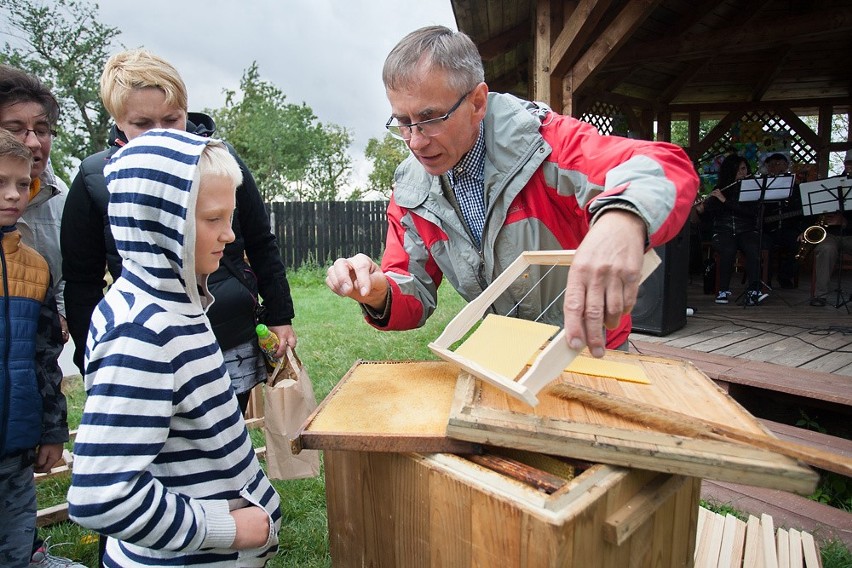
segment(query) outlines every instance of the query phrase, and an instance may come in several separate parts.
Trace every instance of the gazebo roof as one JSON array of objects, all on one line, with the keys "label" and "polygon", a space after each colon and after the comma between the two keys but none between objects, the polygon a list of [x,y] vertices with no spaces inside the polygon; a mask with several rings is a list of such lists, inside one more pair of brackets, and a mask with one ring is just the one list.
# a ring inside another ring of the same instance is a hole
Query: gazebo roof
[{"label": "gazebo roof", "polygon": [[658,111],[664,109],[675,117],[694,111],[722,114],[739,106],[754,108],[780,104],[799,113],[816,114],[819,107],[829,105],[837,112],[848,112],[852,106],[852,0],[581,0],[574,2],[559,0],[451,0],[458,27],[476,41],[486,65],[486,78],[492,90],[511,92],[523,97],[549,99],[577,115],[592,101],[619,102]]}]

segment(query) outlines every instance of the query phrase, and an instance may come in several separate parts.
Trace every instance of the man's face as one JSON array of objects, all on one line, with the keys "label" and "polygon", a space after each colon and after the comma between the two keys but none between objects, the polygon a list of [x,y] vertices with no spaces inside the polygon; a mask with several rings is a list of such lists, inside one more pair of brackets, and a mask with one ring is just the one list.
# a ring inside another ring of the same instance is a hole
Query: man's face
[{"label": "man's face", "polygon": [[7,226],[14,225],[26,208],[29,200],[29,190],[31,179],[30,174],[31,168],[28,162],[20,159],[9,157],[2,157],[0,161],[0,226]]},{"label": "man's face", "polygon": [[0,110],[0,127],[8,127],[13,130],[25,129],[24,136],[21,140],[31,151],[33,155],[33,162],[30,176],[34,179],[38,178],[44,171],[47,166],[53,139],[52,135],[38,137],[33,130],[50,131],[53,127],[48,123],[44,108],[37,102],[20,102],[4,106]]},{"label": "man's face", "polygon": [[235,206],[235,194],[236,188],[230,178],[219,176],[202,176],[196,206],[195,220],[196,224],[195,259],[195,272],[201,275],[213,273],[217,270],[226,244],[234,241],[235,237],[231,224]]},{"label": "man's face", "polygon": [[160,128],[168,128],[180,130],[185,130],[187,117],[185,109],[167,104],[165,92],[155,87],[132,89],[127,96],[123,107],[124,117],[114,117],[118,128],[131,140],[151,129]]},{"label": "man's face", "polygon": [[[411,139],[406,141],[408,147],[430,175],[446,174],[472,148],[479,134],[479,126],[485,114],[488,87],[482,82],[463,100],[459,106],[441,126],[440,132],[433,136],[426,136],[414,127]],[[445,71],[422,69],[408,87],[395,90],[388,89],[386,93],[392,109],[392,116],[401,126],[444,116],[463,94],[449,87]]]}]

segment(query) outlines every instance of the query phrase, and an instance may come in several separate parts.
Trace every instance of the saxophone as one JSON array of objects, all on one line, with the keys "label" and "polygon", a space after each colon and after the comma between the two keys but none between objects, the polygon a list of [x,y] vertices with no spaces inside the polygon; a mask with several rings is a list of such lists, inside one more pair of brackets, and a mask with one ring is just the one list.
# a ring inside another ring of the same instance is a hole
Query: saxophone
[{"label": "saxophone", "polygon": [[796,261],[800,261],[807,257],[816,245],[825,240],[827,233],[826,227],[827,223],[824,215],[819,220],[818,224],[810,226],[804,230],[802,237],[803,239],[794,257]]}]

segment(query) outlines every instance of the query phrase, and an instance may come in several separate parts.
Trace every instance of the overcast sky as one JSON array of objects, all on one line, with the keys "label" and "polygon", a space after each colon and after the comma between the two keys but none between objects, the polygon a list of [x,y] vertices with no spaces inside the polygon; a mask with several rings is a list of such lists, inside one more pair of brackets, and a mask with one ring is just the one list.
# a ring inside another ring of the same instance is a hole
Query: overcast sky
[{"label": "overcast sky", "polygon": [[100,22],[122,30],[118,40],[126,48],[144,47],[166,59],[178,69],[187,85],[190,111],[222,107],[224,103],[223,89],[237,90],[242,73],[253,61],[257,61],[261,78],[281,89],[291,104],[307,103],[321,122],[338,124],[350,130],[354,140],[350,151],[356,160],[353,182],[364,185],[369,168],[362,157],[368,138],[384,136],[384,124],[391,111],[381,83],[381,69],[387,53],[406,34],[421,26],[438,24],[457,29],[449,0],[147,0],[143,2],[100,1]]}]

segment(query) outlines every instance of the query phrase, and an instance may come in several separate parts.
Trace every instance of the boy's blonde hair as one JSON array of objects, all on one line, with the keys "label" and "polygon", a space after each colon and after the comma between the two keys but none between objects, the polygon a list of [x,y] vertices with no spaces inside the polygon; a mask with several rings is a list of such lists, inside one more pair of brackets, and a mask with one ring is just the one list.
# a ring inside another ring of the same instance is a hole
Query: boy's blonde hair
[{"label": "boy's blonde hair", "polygon": [[219,140],[213,139],[206,146],[199,157],[197,168],[199,180],[207,176],[211,176],[229,178],[235,187],[241,186],[243,179],[242,171],[233,155],[228,150],[224,143]]},{"label": "boy's blonde hair", "polygon": [[110,57],[106,64],[100,80],[100,95],[105,108],[113,119],[119,119],[124,116],[127,97],[132,90],[151,87],[158,88],[164,92],[166,104],[177,107],[185,111],[188,109],[188,98],[186,86],[177,70],[164,59],[144,49],[135,49],[121,52]]},{"label": "boy's blonde hair", "polygon": [[16,159],[26,163],[31,167],[32,166],[33,156],[31,150],[16,137],[6,130],[0,127],[0,159],[7,158]]}]

